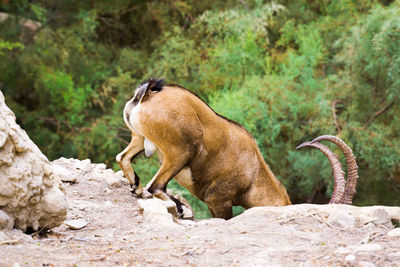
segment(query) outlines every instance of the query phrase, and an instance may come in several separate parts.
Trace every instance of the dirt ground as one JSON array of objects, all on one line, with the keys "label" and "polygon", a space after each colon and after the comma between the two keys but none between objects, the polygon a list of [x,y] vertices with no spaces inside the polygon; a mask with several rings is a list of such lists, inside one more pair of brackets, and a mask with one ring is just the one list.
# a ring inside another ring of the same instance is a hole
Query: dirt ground
[{"label": "dirt ground", "polygon": [[103,179],[94,174],[81,172],[77,183],[65,183],[69,205],[68,220],[82,218],[88,222],[87,226],[80,230],[71,230],[64,224],[41,237],[34,233],[30,236],[17,231],[10,234],[16,243],[0,243],[0,266],[226,266],[400,266],[400,237],[389,237],[388,232],[393,229],[393,225],[386,222],[373,221],[369,223],[362,223],[356,216],[354,227],[344,228],[328,222],[327,214],[311,208],[305,214],[295,214],[296,207],[288,213],[270,212],[262,208],[253,209],[228,221],[213,219],[182,225],[161,225],[144,223],[136,198],[132,197],[126,182],[122,182],[120,187],[111,186]]}]

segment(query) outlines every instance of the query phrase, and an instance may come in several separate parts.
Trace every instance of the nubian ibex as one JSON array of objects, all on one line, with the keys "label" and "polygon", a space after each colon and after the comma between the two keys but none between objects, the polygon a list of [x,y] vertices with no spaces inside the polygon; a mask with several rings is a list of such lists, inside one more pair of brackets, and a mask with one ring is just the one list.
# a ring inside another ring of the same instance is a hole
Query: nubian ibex
[{"label": "nubian ibex", "polygon": [[[187,189],[196,197],[206,203],[213,217],[228,219],[232,217],[232,205],[240,205],[246,209],[257,206],[280,206],[292,204],[285,188],[274,175],[264,160],[252,135],[242,126],[216,113],[203,101],[196,95],[183,87],[173,84],[164,84],[164,80],[150,79],[140,85],[135,91],[133,98],[126,103],[123,113],[124,121],[132,133],[132,138],[130,143],[122,152],[117,155],[116,160],[130,183],[134,194],[140,196],[145,193],[156,194],[165,194],[168,182],[173,178],[181,185]],[[336,156],[330,150],[317,142],[321,140],[333,140],[338,144],[342,144],[338,139],[325,136],[301,146],[313,146],[319,148],[329,157],[333,167],[335,176],[335,188],[331,203],[350,203],[355,190],[354,178],[352,178],[353,184],[344,191],[344,178]],[[161,162],[161,166],[144,191],[140,179],[132,168],[131,161],[143,150],[148,157],[156,151]],[[349,147],[340,146],[347,149],[345,153],[347,157]]]}]

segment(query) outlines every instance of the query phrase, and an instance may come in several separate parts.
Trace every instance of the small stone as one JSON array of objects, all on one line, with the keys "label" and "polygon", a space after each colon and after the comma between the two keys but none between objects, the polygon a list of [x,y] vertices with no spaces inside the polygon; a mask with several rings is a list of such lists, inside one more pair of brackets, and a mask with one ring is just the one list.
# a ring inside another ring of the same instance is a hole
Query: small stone
[{"label": "small stone", "polygon": [[111,203],[112,202],[107,200],[104,204],[104,207],[107,208],[111,207],[114,205]]},{"label": "small stone", "polygon": [[4,232],[0,231],[0,242],[4,241],[8,239],[6,234]]},{"label": "small stone", "polygon": [[375,217],[375,218],[372,222],[378,225],[384,225],[388,226],[391,225],[391,218],[385,209],[381,208],[377,208],[379,209],[375,209],[373,213],[373,217]]},{"label": "small stone", "polygon": [[387,235],[390,237],[400,237],[400,228],[396,228],[392,229],[391,231],[389,231]]},{"label": "small stone", "polygon": [[25,242],[29,242],[33,241],[33,239],[31,235],[29,235],[25,234],[22,230],[13,228],[10,232],[10,233],[12,237],[11,239],[17,239]]},{"label": "small stone", "polygon": [[[9,202],[11,197],[5,197],[0,195],[0,206],[6,206]],[[1,160],[0,163],[1,165]]]},{"label": "small stone", "polygon": [[365,226],[368,230],[369,229],[375,228],[375,225],[371,222],[367,223]]},{"label": "small stone", "polygon": [[398,252],[392,253],[388,255],[390,259],[391,258],[400,258],[400,251]]},{"label": "small stone", "polygon": [[366,252],[370,252],[377,251],[382,249],[382,246],[378,244],[364,244],[360,245],[360,246],[356,248],[356,252],[360,252],[361,251]]},{"label": "small stone", "polygon": [[109,186],[110,187],[121,187],[121,181],[118,177],[111,175],[107,175],[103,177]]},{"label": "small stone", "polygon": [[70,229],[74,230],[78,230],[84,228],[87,224],[87,222],[83,219],[78,219],[76,220],[69,220],[65,221],[65,223]]},{"label": "small stone", "polygon": [[91,172],[93,170],[92,165],[90,159],[86,159],[81,161],[79,159],[74,165],[75,168],[78,169],[79,169],[86,173],[89,172]]},{"label": "small stone", "polygon": [[137,202],[139,206],[143,212],[143,219],[145,222],[158,227],[174,227],[179,228],[179,227],[183,228],[183,226],[174,223],[172,215],[168,211],[166,206],[163,200],[156,198],[151,199],[139,199]]},{"label": "small stone", "polygon": [[340,247],[334,251],[334,254],[347,254],[352,253],[352,250],[349,249],[344,247]]},{"label": "small stone", "polygon": [[121,177],[121,181],[126,184],[129,184],[129,180],[127,178],[123,177]]},{"label": "small stone", "polygon": [[14,267],[20,267],[20,264],[16,262],[11,266]]},{"label": "small stone", "polygon": [[359,263],[358,261],[358,266],[363,267],[375,267],[376,265],[370,262],[360,261]]},{"label": "small stone", "polygon": [[345,261],[350,262],[354,262],[356,258],[354,255],[350,254],[345,257]]},{"label": "small stone", "polygon": [[183,205],[182,208],[183,209],[182,214],[182,218],[187,219],[193,219],[194,217],[192,209],[190,209],[185,205]]},{"label": "small stone", "polygon": [[106,164],[102,163],[98,163],[100,164],[94,164],[94,167],[97,169],[102,170],[106,170]]},{"label": "small stone", "polygon": [[52,166],[53,171],[56,175],[60,177],[61,181],[66,182],[76,183],[77,181],[77,177],[70,171],[64,167],[60,165],[56,164],[53,163]]},{"label": "small stone", "polygon": [[122,170],[120,170],[115,173],[115,174],[119,176],[124,177],[124,174]]},{"label": "small stone", "polygon": [[13,223],[11,218],[9,217],[7,213],[1,210],[0,211],[0,229],[5,229],[3,228],[10,229],[13,227]]},{"label": "small stone", "polygon": [[347,212],[345,211],[340,211],[338,212],[333,214],[329,216],[328,221],[330,224],[338,226],[346,229],[351,228],[353,228],[355,224],[355,218]]}]

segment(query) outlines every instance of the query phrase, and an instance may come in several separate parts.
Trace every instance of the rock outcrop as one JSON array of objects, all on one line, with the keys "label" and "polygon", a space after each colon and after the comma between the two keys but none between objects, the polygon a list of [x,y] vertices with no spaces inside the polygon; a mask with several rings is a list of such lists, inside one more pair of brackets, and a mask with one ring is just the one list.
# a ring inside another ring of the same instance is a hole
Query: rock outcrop
[{"label": "rock outcrop", "polygon": [[18,228],[24,231],[28,228],[35,230],[43,228],[49,229],[58,226],[64,221],[67,211],[67,204],[65,194],[65,190],[59,178],[54,172],[47,158],[31,140],[26,133],[16,122],[15,114],[6,106],[4,96],[0,90],[0,213],[0,228]]},{"label": "rock outcrop", "polygon": [[[400,261],[400,207],[387,207],[383,206],[361,207],[346,205],[321,205],[303,204],[280,207],[258,207],[247,210],[243,213],[229,220],[211,218],[198,221],[175,219],[176,209],[174,202],[154,198],[146,199],[138,199],[132,196],[128,180],[122,176],[121,170],[115,173],[104,164],[92,164],[89,159],[84,160],[60,158],[51,162],[53,168],[65,182],[64,186],[68,196],[68,213],[66,222],[55,229],[44,238],[31,237],[15,230],[0,233],[0,266],[35,265],[40,266],[44,265],[111,266],[117,265],[182,266],[367,266],[391,266]],[[0,211],[0,224],[4,223],[8,217]]]}]

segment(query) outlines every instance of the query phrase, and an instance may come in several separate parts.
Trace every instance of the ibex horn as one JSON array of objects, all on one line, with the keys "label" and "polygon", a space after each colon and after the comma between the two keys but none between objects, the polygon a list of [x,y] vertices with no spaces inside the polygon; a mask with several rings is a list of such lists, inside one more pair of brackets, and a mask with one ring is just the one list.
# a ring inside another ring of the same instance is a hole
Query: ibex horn
[{"label": "ibex horn", "polygon": [[337,204],[341,203],[341,200],[344,194],[345,186],[344,171],[342,170],[342,166],[336,154],[335,154],[327,147],[317,142],[311,141],[313,142],[306,142],[295,148],[299,149],[303,147],[308,146],[314,147],[318,149],[324,153],[327,157],[331,165],[333,170],[334,180],[334,188],[331,199],[329,203],[332,204]]},{"label": "ibex horn", "polygon": [[339,138],[335,136],[329,135],[324,135],[314,139],[311,143],[313,143],[326,140],[331,142],[338,146],[342,151],[345,156],[348,170],[347,177],[347,181],[344,193],[340,202],[346,204],[352,204],[352,200],[356,192],[356,188],[358,177],[358,168],[355,157],[352,151],[352,149]]}]

